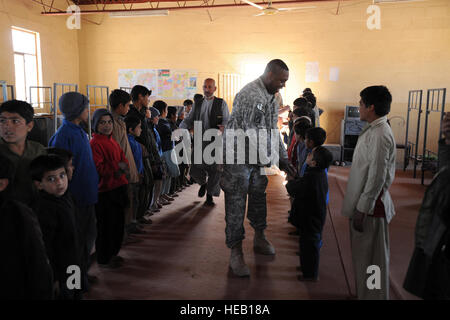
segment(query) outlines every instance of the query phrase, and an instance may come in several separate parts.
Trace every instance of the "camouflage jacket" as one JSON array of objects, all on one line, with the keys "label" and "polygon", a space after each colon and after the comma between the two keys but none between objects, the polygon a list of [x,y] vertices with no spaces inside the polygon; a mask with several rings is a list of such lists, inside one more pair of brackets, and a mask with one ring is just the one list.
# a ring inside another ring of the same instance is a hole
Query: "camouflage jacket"
[{"label": "camouflage jacket", "polygon": [[[256,132],[257,137],[263,131],[267,131],[267,142],[262,139],[258,139],[258,148],[256,148],[257,154],[261,148],[267,148],[267,154],[269,157],[274,155],[273,149],[278,145],[279,162],[287,162],[287,153],[277,127],[279,103],[274,94],[269,94],[261,78],[258,78],[245,86],[238,92],[234,99],[232,111],[225,130],[223,139],[224,153],[224,159],[225,163],[230,163],[226,160],[227,152],[231,158],[231,150],[227,150],[227,139],[231,139],[230,132],[242,129],[245,133],[252,132]],[[257,157],[257,163],[249,162],[250,145],[254,148],[255,144],[250,142],[245,145],[245,164],[268,165],[266,161],[261,161],[260,156]],[[238,151],[236,140],[233,144],[234,148],[234,164],[238,158]],[[272,136],[271,129],[276,129],[277,131]]]}]

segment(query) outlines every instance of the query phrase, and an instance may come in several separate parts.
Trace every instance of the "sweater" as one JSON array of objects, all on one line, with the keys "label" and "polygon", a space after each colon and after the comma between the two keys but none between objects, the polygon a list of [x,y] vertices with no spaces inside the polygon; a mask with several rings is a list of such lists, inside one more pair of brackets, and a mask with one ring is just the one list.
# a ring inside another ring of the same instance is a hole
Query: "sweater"
[{"label": "sweater", "polygon": [[72,152],[73,156],[72,162],[75,168],[72,179],[69,183],[69,191],[73,196],[77,207],[94,205],[98,199],[98,176],[95,165],[87,134],[81,127],[65,119],[64,118],[62,126],[58,130],[51,138],[49,142],[49,146],[65,149]]},{"label": "sweater", "polygon": [[118,177],[114,177],[119,168],[118,163],[123,162],[129,164],[123,151],[115,140],[110,136],[94,133],[90,143],[94,161],[99,177],[99,181],[98,188],[99,192],[103,192],[110,191],[128,183],[127,179],[124,173]]},{"label": "sweater", "polygon": [[165,118],[160,118],[157,127],[157,129],[161,139],[161,144],[162,150],[163,152],[174,149],[174,141],[172,141],[172,129],[169,121]]},{"label": "sweater", "polygon": [[140,136],[135,139],[143,145],[148,152],[148,157],[151,165],[159,164],[161,163],[161,159],[157,149],[155,140],[152,135],[148,124],[147,120],[143,114],[132,105],[131,105],[127,116],[134,116],[141,120],[141,125],[142,131]]},{"label": "sweater", "polygon": [[32,203],[38,199],[37,191],[32,182],[29,166],[32,160],[41,155],[47,154],[44,146],[36,142],[28,140],[26,141],[24,153],[20,156],[9,149],[7,144],[0,138],[0,153],[11,161],[14,167],[15,172],[13,180],[11,183],[11,194],[12,198],[27,205],[32,205]]},{"label": "sweater", "polygon": [[136,162],[133,156],[134,152],[132,151],[130,146],[125,123],[122,117],[117,114],[112,112],[114,123],[112,137],[119,145],[124,152],[130,166],[130,183],[139,183],[138,170],[136,167],[137,160]]},{"label": "sweater", "polygon": [[128,139],[131,151],[132,151],[136,167],[139,174],[144,174],[143,157],[142,147],[141,146],[139,142],[137,142],[134,136],[130,134],[128,134]]},{"label": "sweater", "polygon": [[293,217],[295,217],[293,223],[296,227],[300,227],[303,233],[321,233],[326,219],[326,199],[328,191],[328,183],[326,173],[324,169],[313,167],[308,168],[308,169],[303,177],[288,181],[286,188],[290,196],[294,198],[293,206],[292,210],[294,211]]},{"label": "sweater", "polygon": [[[67,268],[72,265],[80,266],[80,253],[78,245],[78,231],[76,221],[76,208],[72,196],[67,191],[62,197],[57,197],[42,190],[39,193],[40,196],[39,201],[35,208],[35,211],[39,221],[48,257],[53,270],[53,276],[55,281],[59,281],[61,286],[65,286],[68,278]],[[62,295],[64,291],[65,296],[59,297],[65,299],[73,298],[76,293],[68,290],[60,291]]]}]

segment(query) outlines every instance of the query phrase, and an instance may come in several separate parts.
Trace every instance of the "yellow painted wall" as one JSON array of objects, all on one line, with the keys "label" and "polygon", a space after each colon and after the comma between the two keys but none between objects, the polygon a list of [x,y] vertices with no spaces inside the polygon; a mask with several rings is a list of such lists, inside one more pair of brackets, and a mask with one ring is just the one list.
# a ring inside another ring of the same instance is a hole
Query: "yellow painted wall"
[{"label": "yellow painted wall", "polygon": [[[0,80],[5,80],[10,84],[15,84],[15,78],[11,26],[19,27],[33,31],[39,32],[41,46],[43,83],[40,85],[49,86],[53,86],[53,82],[68,82],[79,83],[79,66],[78,35],[76,30],[70,30],[66,28],[66,17],[52,17],[40,16],[43,7],[29,0],[0,0],[0,42],[1,46],[0,55]],[[66,1],[60,0],[56,0],[54,5],[63,8],[67,7]],[[46,110],[37,110],[38,113]],[[47,5],[51,2],[46,1]]]},{"label": "yellow painted wall", "polygon": [[[113,19],[105,15],[88,15],[90,20],[96,21],[99,25],[83,21],[80,31],[68,30],[65,25],[66,17],[42,17],[38,14],[42,8],[29,0],[0,0],[1,16],[0,27],[1,43],[7,47],[0,52],[0,77],[13,81],[13,73],[9,27],[13,24],[41,32],[45,83],[79,81],[81,92],[86,93],[86,85],[107,85],[112,89],[118,87],[118,70],[128,68],[150,68],[193,69],[198,71],[200,85],[206,77],[218,78],[218,73],[243,73],[245,63],[264,64],[273,58],[282,58],[291,70],[287,87],[283,94],[284,102],[291,105],[304,87],[311,87],[318,98],[318,105],[325,110],[320,123],[328,132],[328,143],[339,143],[340,122],[345,105],[357,105],[360,90],[369,85],[386,84],[394,95],[391,116],[399,116],[406,120],[406,106],[408,90],[447,87],[450,81],[450,0],[437,0],[392,4],[381,4],[381,30],[368,30],[365,22],[369,16],[366,11],[372,0],[343,1],[336,16],[337,1],[316,4],[317,8],[303,12],[285,13],[273,16],[252,17],[259,11],[252,7],[210,9],[212,20],[206,10],[171,11],[169,16]],[[319,83],[305,83],[305,62],[319,61]],[[398,119],[392,126],[398,142],[403,142],[405,128]],[[329,67],[338,67],[340,71],[337,83],[328,80]],[[181,104],[181,100],[169,101],[168,104]]]},{"label": "yellow painted wall", "polygon": [[[291,71],[284,98],[285,104],[291,104],[304,87],[311,87],[318,97],[318,105],[326,111],[321,118],[322,124],[329,133],[328,143],[339,143],[340,122],[345,105],[358,105],[360,90],[369,85],[384,84],[391,90],[394,101],[391,116],[398,115],[406,119],[406,104],[409,89],[444,87],[450,85],[450,0],[428,0],[430,1],[381,5],[381,30],[367,30],[366,21],[369,16],[365,11],[372,1],[346,1],[341,3],[340,12],[336,15],[337,1],[318,4],[316,9],[300,13],[289,13],[263,17],[252,17],[258,11],[253,7],[209,10],[214,21],[210,21],[206,10],[174,11],[167,17],[130,18],[112,19],[107,16],[97,17],[98,21],[103,20],[101,25],[84,24],[79,34],[80,66],[80,84],[99,84],[118,87],[118,68],[152,68],[195,69],[199,71],[199,84],[206,77],[216,77],[219,72],[242,73],[246,62],[264,64],[273,58],[281,58],[287,63]],[[307,61],[319,61],[319,83],[305,83],[305,65]],[[329,67],[340,68],[339,80],[333,83],[328,79]],[[393,127],[396,136],[400,143],[404,138],[404,126],[400,126],[398,121]],[[172,104],[182,101],[167,101]]]}]

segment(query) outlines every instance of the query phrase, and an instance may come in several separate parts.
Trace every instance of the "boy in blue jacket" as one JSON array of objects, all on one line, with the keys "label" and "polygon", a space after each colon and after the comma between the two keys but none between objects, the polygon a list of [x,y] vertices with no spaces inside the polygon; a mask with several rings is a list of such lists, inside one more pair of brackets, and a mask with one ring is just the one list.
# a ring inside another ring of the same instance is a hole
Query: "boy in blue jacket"
[{"label": "boy in blue jacket", "polygon": [[82,287],[82,291],[88,291],[88,274],[90,253],[95,243],[96,237],[96,224],[95,205],[98,200],[98,186],[99,180],[87,134],[80,125],[86,125],[88,121],[88,98],[77,92],[67,92],[60,97],[59,102],[59,108],[64,117],[63,124],[51,138],[49,142],[49,147],[55,147],[68,150],[73,154],[73,164],[76,169],[70,182],[68,188],[74,199],[78,212],[77,221],[79,233],[79,246],[81,253]]},{"label": "boy in blue jacket", "polygon": [[301,281],[312,281],[314,282],[318,280],[319,261],[319,255],[322,244],[322,232],[326,217],[326,199],[328,191],[328,185],[327,176],[325,171],[332,162],[332,155],[324,146],[319,146],[314,148],[308,156],[306,161],[308,168],[303,177],[299,178],[290,177],[286,187],[290,196],[294,198],[294,206],[299,217],[300,235],[299,243],[300,251],[300,266],[298,269],[304,274],[297,278]]},{"label": "boy in blue jacket", "polygon": [[[135,138],[140,136],[142,131],[140,119],[136,117],[132,116],[126,116],[125,121],[126,127],[129,144],[133,154],[133,156],[140,179],[140,182],[142,182],[144,178],[144,173],[143,152],[141,144]],[[139,191],[135,198],[135,203],[133,206],[133,221],[136,221],[137,217],[141,217],[141,221],[138,222],[143,222],[142,219],[146,219],[142,216],[144,216],[144,212],[138,212],[139,210],[143,210],[144,206],[139,206]],[[139,187],[140,185],[143,183],[139,183]],[[151,220],[146,220],[150,222]]]}]

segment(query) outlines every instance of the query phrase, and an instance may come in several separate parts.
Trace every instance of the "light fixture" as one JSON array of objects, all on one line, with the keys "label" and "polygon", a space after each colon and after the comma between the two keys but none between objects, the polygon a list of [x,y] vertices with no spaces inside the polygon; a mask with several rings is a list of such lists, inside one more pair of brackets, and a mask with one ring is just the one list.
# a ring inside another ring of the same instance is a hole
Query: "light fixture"
[{"label": "light fixture", "polygon": [[124,11],[118,11],[110,12],[109,15],[112,18],[136,17],[155,16],[168,16],[169,14],[169,10],[142,10],[136,11],[130,10],[126,10]]},{"label": "light fixture", "polygon": [[408,2],[422,2],[427,0],[373,0],[374,4],[381,3],[391,3]]}]

